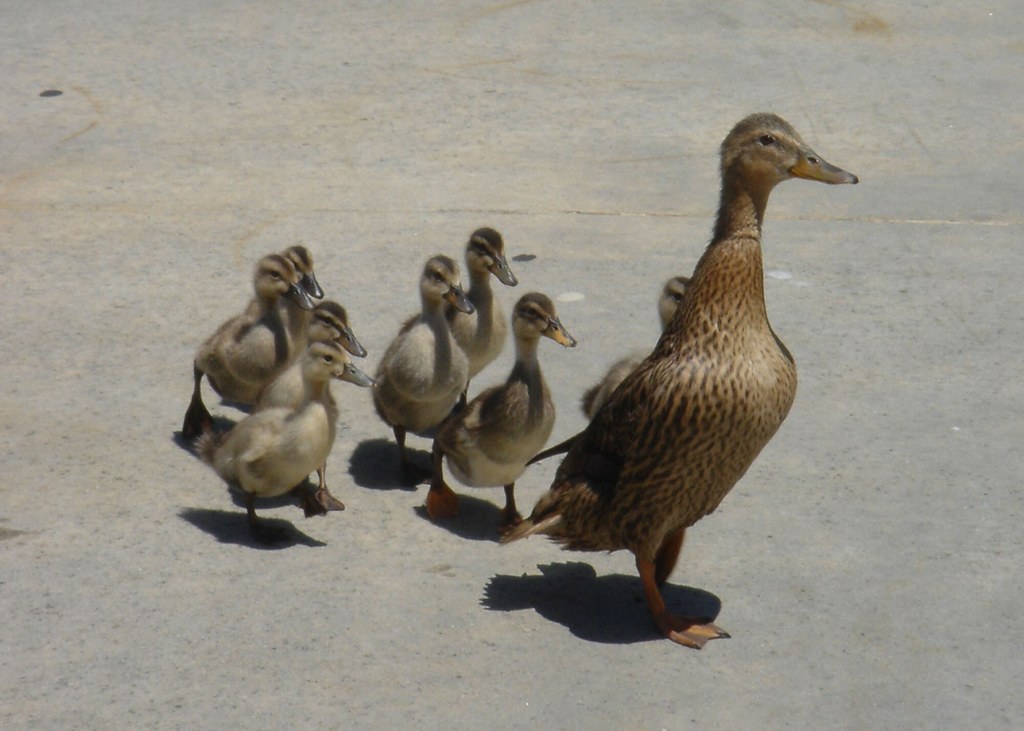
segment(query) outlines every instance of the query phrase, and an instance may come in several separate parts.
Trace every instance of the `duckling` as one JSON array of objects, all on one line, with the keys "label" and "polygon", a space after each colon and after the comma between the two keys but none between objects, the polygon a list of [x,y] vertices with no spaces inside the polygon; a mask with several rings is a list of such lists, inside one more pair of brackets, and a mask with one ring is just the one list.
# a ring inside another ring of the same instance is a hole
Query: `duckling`
[{"label": "duckling", "polygon": [[304,245],[293,245],[280,254],[292,262],[300,276],[300,285],[312,297],[316,299],[323,299],[324,293],[315,275],[312,253]]},{"label": "duckling", "polygon": [[421,477],[417,468],[408,458],[405,447],[406,431],[417,432],[436,427],[451,411],[464,391],[468,380],[468,358],[455,342],[446,320],[444,309],[446,302],[464,313],[473,313],[474,307],[461,288],[458,264],[445,255],[435,255],[427,261],[420,278],[421,313],[408,319],[383,355],[376,376],[378,384],[373,393],[375,406],[381,418],[392,428],[399,447],[402,466],[407,475]]},{"label": "duckling", "polygon": [[[581,407],[588,420],[592,418],[614,390],[640,363],[647,356],[649,351],[636,351],[613,364],[602,380],[584,393],[581,402]],[[677,276],[666,281],[659,297],[658,308],[662,331],[666,328],[673,315],[689,281],[689,277]]]},{"label": "duckling", "polygon": [[526,468],[527,460],[544,445],[551,433],[555,417],[555,407],[537,359],[537,346],[542,335],[566,347],[575,347],[576,341],[561,324],[552,301],[541,293],[531,293],[522,297],[515,306],[511,320],[515,339],[516,359],[512,371],[504,384],[487,389],[475,397],[466,408],[455,412],[442,423],[434,440],[432,480],[426,503],[428,515],[433,518],[458,514],[458,498],[444,480],[442,462],[446,456],[450,471],[463,484],[473,487],[504,487],[506,500],[499,527],[503,534],[522,521],[514,500],[514,483]]},{"label": "duckling", "polygon": [[272,497],[286,493],[302,482],[309,473],[323,465],[334,443],[337,413],[331,409],[327,397],[331,378],[345,380],[360,386],[370,386],[374,382],[351,363],[345,351],[334,342],[316,342],[309,346],[298,364],[303,376],[304,398],[298,407],[280,406],[257,411],[245,418],[225,434],[216,435],[209,431],[203,433],[196,444],[200,455],[228,484],[244,491],[250,526],[258,539],[266,538],[261,534],[254,506],[255,497]]},{"label": "duckling", "polygon": [[194,361],[194,391],[182,425],[182,436],[189,440],[211,426],[212,418],[202,401],[201,382],[204,373],[212,387],[224,398],[243,403],[253,403],[262,388],[289,363],[305,342],[305,327],[295,319],[282,316],[294,309],[312,310],[313,304],[308,294],[298,284],[300,278],[291,262],[281,255],[268,255],[258,262],[254,276],[255,297],[243,313],[225,322],[200,346]]},{"label": "duckling", "polygon": [[795,177],[834,184],[859,182],[857,177],[822,160],[787,122],[774,114],[760,113],[741,120],[726,137],[721,148],[721,202],[712,239],[697,266],[675,314],[652,353],[620,385],[582,433],[573,440],[548,492],[540,498],[529,517],[506,537],[507,542],[540,532],[572,550],[629,550],[634,554],[650,614],[659,631],[675,642],[699,649],[709,640],[729,635],[705,618],[674,616],[667,611],[660,589],[676,564],[687,527],[714,511],[783,422],[794,399],[797,380],[794,359],[770,326],[765,307],[761,234],[767,200],[776,183]]},{"label": "duckling", "polygon": [[501,234],[494,229],[485,227],[474,231],[466,245],[465,258],[470,284],[467,296],[475,309],[474,313],[466,313],[453,306],[446,307],[446,315],[456,341],[469,359],[469,379],[471,379],[500,354],[507,335],[507,327],[500,303],[494,298],[490,280],[492,275],[507,286],[516,286],[519,282],[508,266]]},{"label": "duckling", "polygon": [[[359,357],[365,357],[366,351],[356,338],[349,325],[346,310],[335,301],[325,301],[317,304],[313,311],[308,336],[310,342],[330,342],[338,344],[350,353]],[[254,410],[258,411],[279,407],[297,409],[305,399],[308,388],[304,378],[303,363],[297,360],[279,374],[262,392]],[[326,463],[316,469],[319,483],[310,503],[304,504],[308,513],[317,513],[333,510],[345,510],[344,504],[330,493],[325,482]],[[339,411],[330,388],[325,388],[322,395],[325,406],[336,422]]]},{"label": "duckling", "polygon": [[337,342],[351,354],[361,358],[366,356],[366,350],[355,336],[349,323],[347,312],[343,306],[331,299],[317,304],[313,310],[307,334],[309,342],[333,340]]}]

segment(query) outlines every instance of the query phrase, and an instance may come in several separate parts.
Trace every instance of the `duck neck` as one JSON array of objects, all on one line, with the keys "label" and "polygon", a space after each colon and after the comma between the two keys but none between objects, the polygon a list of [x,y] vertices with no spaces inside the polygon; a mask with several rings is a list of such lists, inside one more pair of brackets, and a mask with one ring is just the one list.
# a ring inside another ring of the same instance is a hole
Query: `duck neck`
[{"label": "duck neck", "polygon": [[304,389],[307,403],[321,400],[329,382],[329,378],[326,379],[321,376],[312,372],[309,364],[304,371]]},{"label": "duck neck", "polygon": [[435,373],[439,373],[451,365],[452,353],[452,342],[450,330],[445,314],[445,302],[431,302],[424,299],[422,317],[424,322],[431,330],[434,336],[435,346]]},{"label": "duck neck", "polygon": [[491,273],[486,269],[482,271],[470,270],[470,287],[467,293],[467,297],[474,306],[479,330],[490,328],[493,308],[493,294],[491,286]]},{"label": "duck neck", "polygon": [[734,171],[726,171],[723,176],[723,183],[712,245],[718,241],[736,238],[749,238],[760,241],[762,224],[771,187],[745,185],[739,174]]},{"label": "duck neck", "polygon": [[710,324],[712,331],[725,332],[739,328],[767,326],[767,314],[765,309],[761,233],[765,209],[771,189],[770,185],[753,186],[742,182],[737,175],[727,173],[724,178],[720,205],[713,238],[695,269],[691,285],[694,295],[684,299],[690,304],[688,322],[697,317]]},{"label": "duck neck", "polygon": [[529,397],[528,420],[530,423],[543,415],[545,403],[545,386],[537,355],[539,338],[525,338],[517,337],[515,341],[516,359],[507,383],[524,383]]}]

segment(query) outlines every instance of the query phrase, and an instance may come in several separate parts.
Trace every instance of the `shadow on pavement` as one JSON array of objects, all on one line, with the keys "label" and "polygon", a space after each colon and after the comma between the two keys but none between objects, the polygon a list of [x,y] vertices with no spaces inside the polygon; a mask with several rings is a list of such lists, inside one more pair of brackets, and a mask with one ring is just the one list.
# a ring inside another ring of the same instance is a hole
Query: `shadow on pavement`
[{"label": "shadow on pavement", "polygon": [[[500,538],[498,527],[501,515],[501,509],[488,501],[469,495],[459,493],[459,514],[453,517],[430,520],[424,505],[416,506],[415,511],[420,517],[438,527],[448,531],[454,535],[469,540],[498,542]],[[496,492],[504,500],[504,494],[499,487]]]},{"label": "shadow on pavement", "polygon": [[[419,483],[415,483],[404,474],[400,462],[398,446],[392,439],[371,439],[359,443],[351,453],[348,471],[356,485],[370,489],[387,490],[395,489],[408,490],[416,490]],[[407,453],[415,459],[416,463],[428,470],[430,463],[430,453],[422,450],[410,449],[407,444]]]},{"label": "shadow on pavement", "polygon": [[312,547],[322,547],[328,544],[311,537],[299,530],[291,523],[283,519],[260,517],[260,523],[267,531],[277,534],[280,539],[270,543],[261,542],[252,536],[246,512],[191,508],[185,508],[178,514],[182,519],[216,538],[219,542],[240,545],[263,550],[278,550],[297,545]]},{"label": "shadow on pavement", "polygon": [[[532,609],[547,619],[565,626],[576,637],[595,642],[622,644],[664,639],[650,620],[639,577],[619,574],[598,577],[591,565],[580,562],[538,565],[541,575],[496,575],[487,583],[481,603],[487,609],[497,611]],[[720,599],[711,593],[698,589],[666,583],[661,590],[669,610],[675,614],[715,618],[721,609]]]}]

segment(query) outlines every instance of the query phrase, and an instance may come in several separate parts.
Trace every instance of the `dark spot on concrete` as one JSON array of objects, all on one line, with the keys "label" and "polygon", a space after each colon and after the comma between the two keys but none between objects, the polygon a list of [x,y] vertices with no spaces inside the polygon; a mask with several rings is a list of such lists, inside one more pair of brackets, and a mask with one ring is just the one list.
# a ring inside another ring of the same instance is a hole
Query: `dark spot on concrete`
[{"label": "dark spot on concrete", "polygon": [[526,262],[531,261],[537,258],[535,254],[520,254],[512,257],[512,260],[516,262]]},{"label": "dark spot on concrete", "polygon": [[48,89],[43,91],[38,95],[41,97],[54,97],[62,95],[63,93],[62,91],[55,89]]}]

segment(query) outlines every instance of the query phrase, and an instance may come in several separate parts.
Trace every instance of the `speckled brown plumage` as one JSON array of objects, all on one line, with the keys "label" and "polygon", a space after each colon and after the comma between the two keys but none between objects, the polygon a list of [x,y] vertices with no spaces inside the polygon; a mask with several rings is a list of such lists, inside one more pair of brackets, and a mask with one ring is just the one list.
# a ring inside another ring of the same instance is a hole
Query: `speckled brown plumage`
[{"label": "speckled brown plumage", "polygon": [[797,175],[831,183],[856,182],[855,177],[822,161],[803,142],[789,124],[774,115],[760,114],[741,120],[722,145],[722,195],[714,237],[697,266],[675,314],[652,353],[614,392],[584,432],[578,435],[558,469],[552,487],[538,502],[530,518],[509,535],[510,541],[539,531],[573,550],[612,550],[626,548],[635,554],[653,618],[665,634],[683,644],[699,647],[708,639],[725,635],[712,625],[707,635],[686,633],[696,620],[670,617],[656,587],[665,580],[674,565],[685,528],[714,511],[781,425],[795,397],[797,379],[794,359],[770,327],[765,308],[760,234],[767,197],[776,183]]}]

